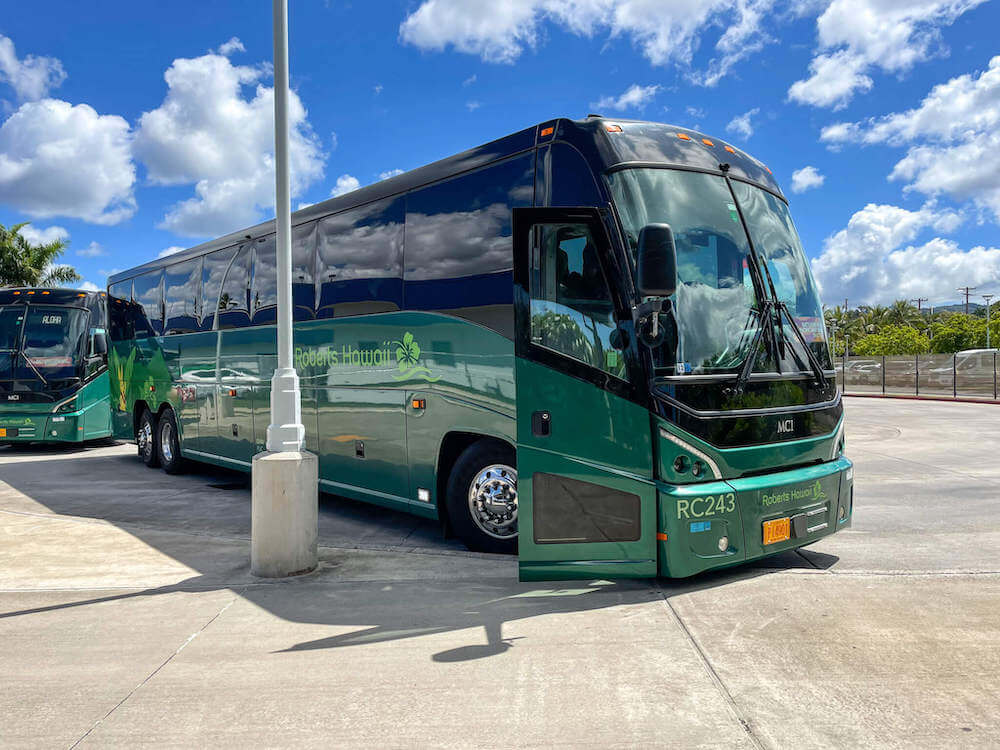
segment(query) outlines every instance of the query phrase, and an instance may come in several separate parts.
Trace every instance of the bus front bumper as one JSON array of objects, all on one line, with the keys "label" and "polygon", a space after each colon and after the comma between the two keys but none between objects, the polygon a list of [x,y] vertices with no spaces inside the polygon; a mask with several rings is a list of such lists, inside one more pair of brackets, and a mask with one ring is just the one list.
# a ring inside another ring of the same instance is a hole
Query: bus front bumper
[{"label": "bus front bumper", "polygon": [[4,413],[0,411],[0,444],[38,442],[77,442],[84,439],[84,411],[56,414],[31,412]]},{"label": "bus front bumper", "polygon": [[792,470],[744,478],[687,485],[662,485],[659,494],[658,572],[662,576],[685,577],[710,569],[727,567],[807,545],[850,525],[853,511],[853,465],[847,458],[841,457],[833,461]]}]

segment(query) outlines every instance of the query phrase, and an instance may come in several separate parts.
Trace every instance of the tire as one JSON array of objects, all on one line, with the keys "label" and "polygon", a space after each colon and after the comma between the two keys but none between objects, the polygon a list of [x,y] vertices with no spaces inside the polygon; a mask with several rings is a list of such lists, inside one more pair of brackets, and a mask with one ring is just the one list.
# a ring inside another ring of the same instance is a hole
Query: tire
[{"label": "tire", "polygon": [[138,457],[150,468],[156,468],[158,464],[158,450],[156,445],[158,433],[156,419],[147,407],[141,414],[136,437]]},{"label": "tire", "polygon": [[[452,528],[470,550],[495,553],[517,554],[517,507],[515,453],[510,446],[486,440],[472,444],[460,455],[453,468],[447,484],[446,507]],[[491,505],[483,504],[486,489],[495,500]]]},{"label": "tire", "polygon": [[184,460],[180,453],[179,434],[176,419],[173,410],[168,408],[160,415],[157,426],[157,435],[156,446],[158,462],[165,472],[169,474],[178,474],[184,471]]}]

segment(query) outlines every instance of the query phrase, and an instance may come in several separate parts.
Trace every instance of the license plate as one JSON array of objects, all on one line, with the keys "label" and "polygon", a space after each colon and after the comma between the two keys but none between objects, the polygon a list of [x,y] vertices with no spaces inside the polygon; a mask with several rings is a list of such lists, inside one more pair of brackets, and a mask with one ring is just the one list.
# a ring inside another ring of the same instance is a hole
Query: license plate
[{"label": "license plate", "polygon": [[7,436],[7,432],[6,428],[0,428],[0,437],[5,437]]},{"label": "license plate", "polygon": [[790,517],[768,520],[763,523],[763,543],[765,546],[771,544],[787,540],[790,538]]}]

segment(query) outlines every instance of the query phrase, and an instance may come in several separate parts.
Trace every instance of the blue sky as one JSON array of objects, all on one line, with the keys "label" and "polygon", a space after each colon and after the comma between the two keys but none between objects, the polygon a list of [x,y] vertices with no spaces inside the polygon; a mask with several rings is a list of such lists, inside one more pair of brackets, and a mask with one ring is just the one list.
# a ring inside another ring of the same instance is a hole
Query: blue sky
[{"label": "blue sky", "polygon": [[[1000,293],[1000,56],[994,30],[1000,27],[1000,7],[995,0],[539,0],[411,0],[401,2],[290,1],[294,205],[309,203],[398,169],[408,169],[555,116],[581,117],[590,112],[676,123],[727,138],[769,164],[789,196],[794,216],[828,304],[850,297],[852,305],[926,296],[933,305],[958,300],[955,287],[967,284]],[[17,3],[0,20],[0,224],[30,220],[37,237],[69,237],[67,257],[91,285],[104,286],[105,274],[271,216],[271,3],[221,2],[122,3]]]}]

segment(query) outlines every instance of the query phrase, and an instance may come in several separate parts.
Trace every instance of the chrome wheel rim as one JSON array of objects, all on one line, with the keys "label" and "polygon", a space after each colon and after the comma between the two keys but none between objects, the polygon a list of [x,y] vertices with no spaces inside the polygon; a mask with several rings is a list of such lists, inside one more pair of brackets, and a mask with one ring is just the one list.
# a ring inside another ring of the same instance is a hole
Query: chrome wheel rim
[{"label": "chrome wheel rim", "polygon": [[171,463],[173,458],[172,443],[172,426],[170,422],[166,420],[161,425],[160,443],[162,456],[166,463]]},{"label": "chrome wheel rim", "polygon": [[140,453],[144,456],[148,455],[151,449],[152,443],[152,426],[148,420],[143,420],[137,437]]},{"label": "chrome wheel rim", "polygon": [[517,536],[517,473],[514,468],[503,464],[495,464],[486,467],[476,474],[471,483],[468,494],[468,503],[471,517],[478,528],[490,537],[503,540],[511,539]]}]

